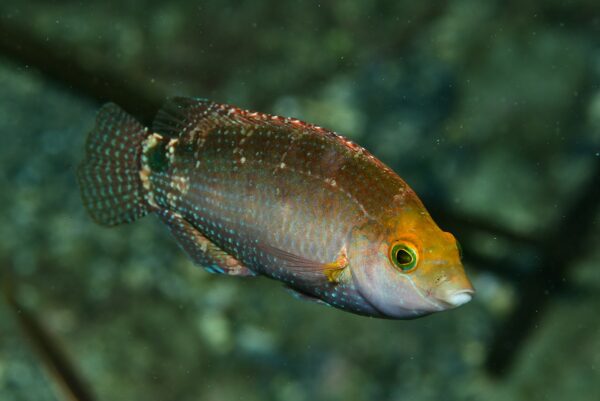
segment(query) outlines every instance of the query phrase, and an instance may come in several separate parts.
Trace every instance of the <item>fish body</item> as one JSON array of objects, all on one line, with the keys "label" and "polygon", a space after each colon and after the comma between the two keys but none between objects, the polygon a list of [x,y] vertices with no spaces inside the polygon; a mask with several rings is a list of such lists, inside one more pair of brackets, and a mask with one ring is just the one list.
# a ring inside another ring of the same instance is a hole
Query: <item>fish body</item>
[{"label": "fish body", "polygon": [[99,112],[95,128],[88,138],[85,159],[77,170],[84,204],[94,219],[104,225],[115,225],[132,221],[148,213],[155,213],[163,221],[192,260],[210,272],[243,276],[265,276],[282,282],[296,295],[358,314],[388,318],[412,318],[457,306],[470,300],[473,289],[463,270],[456,239],[438,228],[415,193],[399,176],[364,149],[334,132],[294,119],[247,111],[235,107],[198,99],[176,98],[169,101],[158,113],[152,129],[145,128],[114,104],[105,105]]}]

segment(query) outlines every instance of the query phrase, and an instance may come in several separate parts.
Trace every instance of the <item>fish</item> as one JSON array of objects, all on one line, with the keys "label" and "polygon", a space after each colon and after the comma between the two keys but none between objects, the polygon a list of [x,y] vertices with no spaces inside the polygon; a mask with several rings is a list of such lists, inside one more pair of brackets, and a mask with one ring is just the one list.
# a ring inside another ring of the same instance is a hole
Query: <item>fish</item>
[{"label": "fish", "polygon": [[463,268],[459,245],[454,236],[438,227],[414,191],[391,169],[362,147],[341,135],[322,127],[291,118],[250,111],[200,98],[175,97],[169,99],[157,113],[151,128],[144,126],[114,103],[105,104],[98,112],[95,125],[87,139],[84,158],[76,170],[83,204],[96,223],[107,226],[130,223],[148,214],[154,214],[166,225],[178,244],[194,263],[211,273],[247,277],[265,277],[281,282],[294,296],[360,315],[391,319],[411,319],[460,306],[472,300],[474,289]]}]

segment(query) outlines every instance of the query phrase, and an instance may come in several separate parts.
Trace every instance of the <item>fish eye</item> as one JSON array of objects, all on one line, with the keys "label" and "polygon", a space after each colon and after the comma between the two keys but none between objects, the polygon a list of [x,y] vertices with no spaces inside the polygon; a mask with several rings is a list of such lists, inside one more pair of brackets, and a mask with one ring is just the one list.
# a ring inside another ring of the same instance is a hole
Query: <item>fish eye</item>
[{"label": "fish eye", "polygon": [[414,248],[405,243],[397,243],[391,247],[390,254],[390,258],[393,264],[397,267],[404,273],[411,271],[416,267],[417,259],[417,254]]}]

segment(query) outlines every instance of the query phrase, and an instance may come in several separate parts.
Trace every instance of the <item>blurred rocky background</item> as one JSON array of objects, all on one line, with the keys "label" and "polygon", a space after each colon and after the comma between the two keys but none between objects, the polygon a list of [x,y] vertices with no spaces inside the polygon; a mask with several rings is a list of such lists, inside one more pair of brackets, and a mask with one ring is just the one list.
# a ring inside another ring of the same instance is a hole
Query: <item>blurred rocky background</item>
[{"label": "blurred rocky background", "polygon": [[[596,400],[600,399],[600,22],[600,2],[589,0],[557,1],[400,1],[396,0],[320,2],[292,0],[216,1],[1,1],[0,6],[0,289],[8,302],[0,301],[0,400],[62,400],[71,383],[46,348],[50,343],[70,366],[90,400],[328,400]],[[83,211],[73,173],[99,105],[112,99],[148,123],[166,95],[196,95],[265,112],[297,117],[333,129],[359,142],[392,167],[418,192],[442,227],[455,233],[463,244],[466,267],[478,291],[475,300],[462,308],[413,321],[387,321],[361,317],[293,299],[274,281],[213,276],[192,265],[153,216],[131,225],[107,230],[94,224]]]}]

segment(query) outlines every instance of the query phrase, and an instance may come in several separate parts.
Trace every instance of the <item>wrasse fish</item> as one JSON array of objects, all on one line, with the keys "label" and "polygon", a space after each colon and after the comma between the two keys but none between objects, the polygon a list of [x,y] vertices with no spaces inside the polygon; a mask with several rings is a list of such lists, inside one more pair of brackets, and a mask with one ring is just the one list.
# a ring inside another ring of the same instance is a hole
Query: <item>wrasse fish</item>
[{"label": "wrasse fish", "polygon": [[114,104],[107,104],[99,111],[95,127],[88,137],[85,158],[77,171],[84,205],[94,220],[108,226],[131,222],[149,213],[154,213],[166,224],[179,244],[195,263],[214,273],[242,276],[264,276],[283,282],[295,295],[358,314],[385,318],[408,319],[459,306],[471,300],[474,290],[463,269],[458,243],[452,235],[438,228],[415,193],[399,176],[364,149],[334,132],[294,119],[253,112],[200,99],[173,98],[158,112],[152,129],[146,128]]}]

